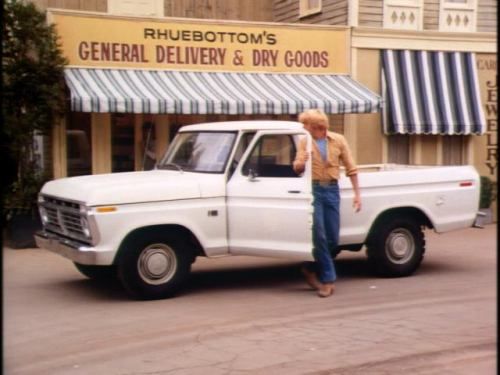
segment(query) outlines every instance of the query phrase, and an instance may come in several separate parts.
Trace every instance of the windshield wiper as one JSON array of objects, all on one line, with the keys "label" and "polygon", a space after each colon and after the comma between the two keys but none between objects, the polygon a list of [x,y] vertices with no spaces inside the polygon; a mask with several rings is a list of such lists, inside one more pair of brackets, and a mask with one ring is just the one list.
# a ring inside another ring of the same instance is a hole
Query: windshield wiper
[{"label": "windshield wiper", "polygon": [[160,169],[172,169],[172,166],[175,170],[176,169],[181,172],[183,172],[184,171],[181,166],[175,163],[165,163],[160,166]]}]

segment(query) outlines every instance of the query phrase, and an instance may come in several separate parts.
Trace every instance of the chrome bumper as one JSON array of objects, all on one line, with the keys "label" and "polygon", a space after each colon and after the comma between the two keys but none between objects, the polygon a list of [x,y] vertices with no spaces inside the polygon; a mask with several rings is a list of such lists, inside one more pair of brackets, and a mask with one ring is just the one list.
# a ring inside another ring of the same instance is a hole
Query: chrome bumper
[{"label": "chrome bumper", "polygon": [[98,256],[98,252],[91,247],[83,245],[77,242],[59,237],[53,234],[44,231],[40,231],[35,234],[35,240],[38,247],[45,249],[63,256],[77,263],[89,265],[95,265],[99,264]]}]

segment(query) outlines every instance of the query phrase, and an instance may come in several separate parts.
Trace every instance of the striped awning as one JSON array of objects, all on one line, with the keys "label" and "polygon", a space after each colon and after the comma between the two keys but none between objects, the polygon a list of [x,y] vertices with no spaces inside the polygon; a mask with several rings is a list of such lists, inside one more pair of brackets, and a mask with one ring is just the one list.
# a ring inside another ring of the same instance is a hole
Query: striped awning
[{"label": "striped awning", "polygon": [[66,68],[65,75],[71,98],[71,107],[72,111],[91,112],[142,113],[161,114],[171,113],[184,114],[296,114],[310,108],[321,108],[327,113],[366,113],[380,111],[383,99],[358,82],[345,75],[252,73],[132,70],[128,69],[102,69]]},{"label": "striped awning", "polygon": [[382,55],[382,79],[383,97],[387,100],[383,115],[384,130],[386,134],[434,134],[451,135],[484,134],[486,127],[486,122],[482,105],[476,66],[476,61],[474,53],[398,50],[383,50]]}]

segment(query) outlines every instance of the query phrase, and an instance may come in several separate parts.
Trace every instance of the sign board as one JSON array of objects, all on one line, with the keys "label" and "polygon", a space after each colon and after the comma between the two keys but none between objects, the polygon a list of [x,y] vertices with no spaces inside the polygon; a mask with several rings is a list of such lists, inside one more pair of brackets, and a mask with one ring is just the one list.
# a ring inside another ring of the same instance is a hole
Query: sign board
[{"label": "sign board", "polygon": [[282,25],[267,23],[253,23],[200,21],[164,18],[135,18],[104,15],[93,13],[80,13],[51,10],[48,17],[50,23],[55,23],[64,53],[72,66],[86,67],[137,68],[163,70],[189,70],[267,72],[336,73],[348,73],[349,29],[345,27],[327,26]]}]

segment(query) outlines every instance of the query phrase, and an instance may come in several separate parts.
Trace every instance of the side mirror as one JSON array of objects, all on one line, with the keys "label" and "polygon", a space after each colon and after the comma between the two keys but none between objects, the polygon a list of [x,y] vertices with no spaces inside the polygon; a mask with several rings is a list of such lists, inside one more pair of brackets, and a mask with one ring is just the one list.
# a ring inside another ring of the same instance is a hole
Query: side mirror
[{"label": "side mirror", "polygon": [[258,173],[253,170],[254,169],[249,169],[248,174],[248,180],[254,182],[254,181],[258,181],[257,176],[258,178]]}]

